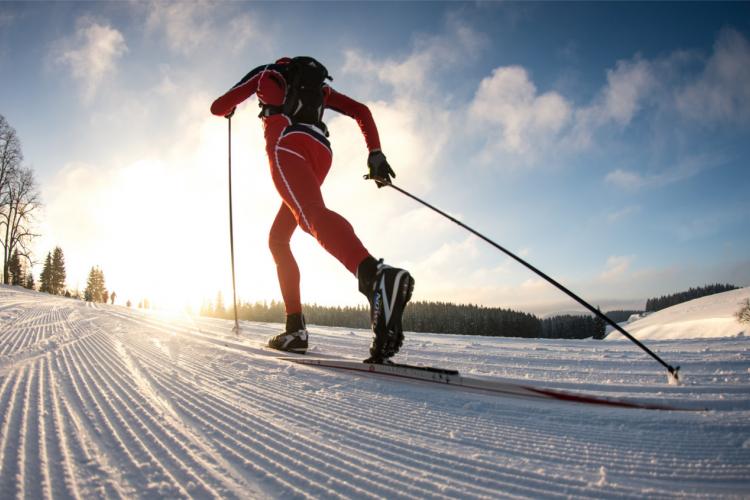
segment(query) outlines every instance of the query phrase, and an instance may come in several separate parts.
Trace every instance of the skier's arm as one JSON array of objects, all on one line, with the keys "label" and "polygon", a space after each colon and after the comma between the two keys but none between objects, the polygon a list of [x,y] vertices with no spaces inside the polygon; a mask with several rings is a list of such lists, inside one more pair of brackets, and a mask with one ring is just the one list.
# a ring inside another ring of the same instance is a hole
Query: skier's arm
[{"label": "skier's arm", "polygon": [[367,147],[370,152],[380,151],[380,142],[377,127],[370,111],[367,106],[343,94],[336,91],[330,87],[325,86],[327,94],[326,107],[355,119],[359,126],[365,139]]},{"label": "skier's arm", "polygon": [[330,87],[326,87],[327,96],[326,107],[351,117],[356,120],[364,136],[369,151],[368,162],[369,173],[366,178],[374,180],[379,188],[390,183],[390,177],[395,175],[380,147],[378,131],[370,110],[367,106],[343,94],[337,92]]},{"label": "skier's arm", "polygon": [[217,116],[226,116],[230,114],[236,106],[257,92],[259,83],[264,71],[269,66],[265,65],[256,68],[251,71],[227,92],[212,103],[211,108],[211,113]]}]

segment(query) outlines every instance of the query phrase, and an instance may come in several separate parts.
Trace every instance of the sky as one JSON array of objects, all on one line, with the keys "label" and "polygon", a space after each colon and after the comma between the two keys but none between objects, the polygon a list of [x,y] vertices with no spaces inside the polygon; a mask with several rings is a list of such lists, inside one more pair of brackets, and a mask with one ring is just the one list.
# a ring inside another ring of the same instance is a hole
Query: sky
[{"label": "sky", "polygon": [[[65,252],[69,287],[83,289],[91,266],[100,266],[119,302],[148,300],[162,307],[196,307],[219,292],[231,297],[227,181],[227,120],[210,115],[209,104],[253,68],[283,56],[310,55],[326,64],[335,89],[369,105],[379,128],[383,150],[396,173],[395,183],[476,229],[602,308],[642,308],[646,298],[717,282],[750,286],[750,172],[750,7],[749,3],[279,2],[158,2],[0,2],[0,112],[18,132],[27,165],[35,170],[44,206],[37,219],[36,259],[40,262],[57,245]],[[411,271],[417,281],[413,299],[500,306],[541,314],[578,309],[576,304],[539,277],[469,233],[394,190],[365,181],[367,151],[359,129],[349,117],[326,112],[335,160],[323,190],[328,206],[348,219],[372,255]],[[235,252],[238,296],[242,301],[280,300],[275,268],[267,246],[267,233],[281,201],[271,182],[255,97],[242,104],[232,121]],[[353,276],[306,234],[298,230],[291,242],[302,271],[302,302],[330,305],[366,305]]]}]

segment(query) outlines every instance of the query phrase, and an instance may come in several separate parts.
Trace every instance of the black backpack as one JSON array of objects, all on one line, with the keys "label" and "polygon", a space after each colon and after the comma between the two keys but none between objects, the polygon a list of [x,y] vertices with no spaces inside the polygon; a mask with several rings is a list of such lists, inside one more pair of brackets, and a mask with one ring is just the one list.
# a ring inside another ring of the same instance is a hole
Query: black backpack
[{"label": "black backpack", "polygon": [[305,123],[321,126],[324,107],[324,98],[323,87],[326,80],[332,80],[326,68],[319,62],[311,57],[300,56],[294,58],[287,64],[282,65],[279,69],[285,79],[287,86],[285,100],[281,106],[265,106],[262,114],[266,116],[273,114],[282,113],[286,115],[295,123]]}]

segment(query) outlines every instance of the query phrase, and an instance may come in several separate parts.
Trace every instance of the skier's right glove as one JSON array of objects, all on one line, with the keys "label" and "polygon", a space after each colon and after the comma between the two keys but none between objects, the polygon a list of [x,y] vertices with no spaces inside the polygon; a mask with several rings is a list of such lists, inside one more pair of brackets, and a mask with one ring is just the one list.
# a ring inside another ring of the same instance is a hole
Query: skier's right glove
[{"label": "skier's right glove", "polygon": [[388,163],[384,154],[379,150],[370,153],[368,159],[369,174],[365,175],[365,179],[370,179],[374,180],[379,188],[391,183],[390,176],[396,177],[396,175]]},{"label": "skier's right glove", "polygon": [[225,118],[230,119],[234,114],[236,110],[236,106],[235,106],[225,115],[224,116]]}]

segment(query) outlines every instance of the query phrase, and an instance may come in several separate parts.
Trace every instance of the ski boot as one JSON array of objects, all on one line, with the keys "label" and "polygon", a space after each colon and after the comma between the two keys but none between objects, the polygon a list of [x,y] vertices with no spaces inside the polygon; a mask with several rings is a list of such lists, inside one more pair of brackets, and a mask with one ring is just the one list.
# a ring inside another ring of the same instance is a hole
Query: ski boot
[{"label": "ski boot", "polygon": [[287,315],[285,332],[271,338],[268,342],[268,347],[277,350],[302,354],[306,353],[308,346],[308,333],[305,326],[304,317],[301,313]]},{"label": "ski boot", "polygon": [[[362,274],[358,273],[360,281],[360,291],[366,295],[370,303],[371,315],[371,326],[375,335],[370,348],[370,357],[364,361],[368,363],[384,363],[398,352],[404,340],[402,324],[402,316],[406,305],[411,298],[414,285],[414,280],[408,271],[383,264],[382,259],[375,262],[373,258],[370,265],[375,264],[374,278],[371,271],[369,279],[365,268]],[[365,267],[369,264],[363,263]]]}]

